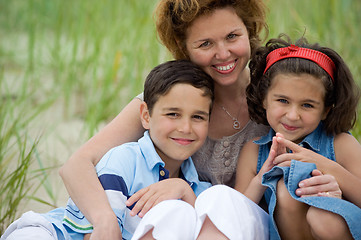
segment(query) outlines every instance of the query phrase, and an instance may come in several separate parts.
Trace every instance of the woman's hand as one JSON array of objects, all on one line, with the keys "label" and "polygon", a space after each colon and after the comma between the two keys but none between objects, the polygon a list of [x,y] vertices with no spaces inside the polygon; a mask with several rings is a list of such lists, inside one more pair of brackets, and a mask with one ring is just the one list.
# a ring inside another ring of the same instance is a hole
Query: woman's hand
[{"label": "woman's hand", "polygon": [[98,223],[93,225],[93,232],[90,234],[85,234],[83,239],[86,240],[106,240],[111,239],[118,240],[122,240],[122,234],[120,228],[116,219],[112,218],[111,219],[103,218],[103,219],[96,222]]},{"label": "woman's hand", "polygon": [[336,180],[332,175],[327,175],[329,174],[324,175],[318,170],[316,169],[312,171],[312,177],[304,180],[299,183],[299,187],[296,191],[296,195],[301,196],[299,197],[320,196],[331,197],[342,198],[342,192]]},{"label": "woman's hand", "polygon": [[153,184],[147,187],[140,190],[134,194],[126,201],[126,205],[130,206],[136,203],[131,212],[130,213],[131,216],[135,216],[138,212],[138,217],[143,217],[150,209],[160,202],[165,200],[176,199],[180,199],[190,203],[193,207],[196,197],[193,191],[187,182],[180,178],[169,178]]}]

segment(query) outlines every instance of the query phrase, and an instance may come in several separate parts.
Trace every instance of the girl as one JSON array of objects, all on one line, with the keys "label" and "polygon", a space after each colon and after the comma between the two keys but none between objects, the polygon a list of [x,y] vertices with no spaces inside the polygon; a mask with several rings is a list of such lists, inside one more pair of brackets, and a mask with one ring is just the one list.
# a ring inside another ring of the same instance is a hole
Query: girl
[{"label": "girl", "polygon": [[[340,56],[330,48],[322,47],[317,44],[309,45],[304,37],[298,40],[295,45],[290,44],[289,37],[287,42],[281,38],[271,40],[257,51],[250,61],[251,82],[247,89],[247,101],[249,108],[250,118],[258,123],[267,124],[272,128],[268,134],[246,144],[241,153],[237,173],[236,189],[258,204],[263,195],[266,199],[270,216],[270,239],[346,239],[361,239],[361,231],[358,225],[361,218],[361,192],[353,189],[361,184],[361,145],[348,132],[355,124],[359,91],[348,68]],[[316,167],[324,174],[329,174],[335,177],[342,191],[322,191],[314,197],[298,197],[295,193],[300,181],[309,176]]]}]

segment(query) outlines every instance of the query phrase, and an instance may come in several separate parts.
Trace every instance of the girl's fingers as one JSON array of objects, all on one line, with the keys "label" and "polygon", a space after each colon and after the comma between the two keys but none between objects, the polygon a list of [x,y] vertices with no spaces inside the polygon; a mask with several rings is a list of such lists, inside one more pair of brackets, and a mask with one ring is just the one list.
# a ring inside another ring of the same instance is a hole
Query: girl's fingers
[{"label": "girl's fingers", "polygon": [[297,152],[303,149],[302,147],[297,144],[282,137],[276,137],[278,143],[282,146],[287,149],[287,148],[291,150],[293,152]]}]

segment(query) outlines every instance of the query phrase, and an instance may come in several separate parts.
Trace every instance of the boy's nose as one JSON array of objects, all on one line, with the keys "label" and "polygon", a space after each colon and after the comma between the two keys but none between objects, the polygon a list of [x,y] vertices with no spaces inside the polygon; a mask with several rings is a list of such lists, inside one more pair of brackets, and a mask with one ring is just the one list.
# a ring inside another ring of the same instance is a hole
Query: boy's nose
[{"label": "boy's nose", "polygon": [[179,131],[185,133],[190,133],[192,128],[191,125],[191,121],[188,119],[183,119],[179,122],[178,129]]}]

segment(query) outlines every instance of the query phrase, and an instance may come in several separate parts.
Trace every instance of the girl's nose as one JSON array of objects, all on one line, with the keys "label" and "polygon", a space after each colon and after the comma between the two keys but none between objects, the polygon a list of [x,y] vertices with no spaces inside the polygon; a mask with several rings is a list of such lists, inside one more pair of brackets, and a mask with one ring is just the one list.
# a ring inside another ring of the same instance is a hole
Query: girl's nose
[{"label": "girl's nose", "polygon": [[300,116],[297,108],[296,107],[292,107],[288,110],[287,115],[288,119],[294,121],[299,120],[300,118]]}]

